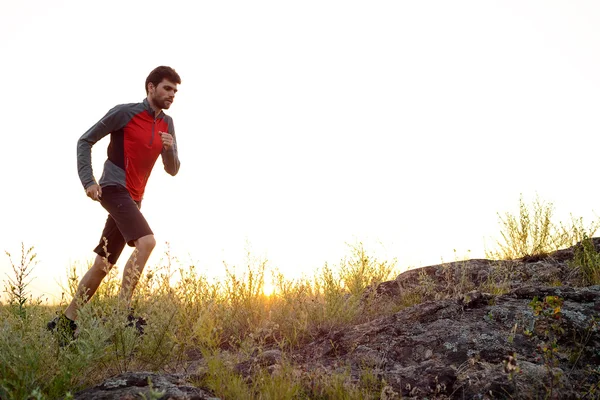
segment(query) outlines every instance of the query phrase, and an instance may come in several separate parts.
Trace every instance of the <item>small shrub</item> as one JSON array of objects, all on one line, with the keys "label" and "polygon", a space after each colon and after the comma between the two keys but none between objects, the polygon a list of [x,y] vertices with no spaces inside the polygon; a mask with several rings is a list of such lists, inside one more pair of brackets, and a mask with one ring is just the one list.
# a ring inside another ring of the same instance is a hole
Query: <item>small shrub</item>
[{"label": "small shrub", "polygon": [[242,377],[226,364],[222,357],[217,353],[212,355],[205,354],[208,370],[201,382],[203,386],[207,387],[217,396],[226,399],[253,399],[251,390]]},{"label": "small shrub", "polygon": [[21,242],[21,258],[20,263],[16,264],[13,262],[11,254],[5,250],[5,252],[9,259],[15,277],[8,276],[8,280],[5,283],[5,287],[4,291],[8,297],[7,303],[15,313],[20,317],[25,318],[25,306],[29,299],[27,291],[27,287],[31,282],[30,275],[37,262],[36,258],[37,256],[32,247],[26,250],[24,244]]},{"label": "small shrub", "polygon": [[540,255],[546,254],[554,250],[552,217],[554,212],[554,208],[552,204],[547,204],[536,198],[531,206],[525,205],[522,195],[519,199],[519,208],[518,215],[514,215],[508,212],[503,216],[499,214],[502,240],[497,241],[498,250],[487,252],[486,257],[491,258],[504,260],[511,259],[515,259],[527,256]]},{"label": "small shrub", "polygon": [[507,212],[504,216],[499,214],[501,229],[500,233],[501,239],[496,241],[497,249],[492,251],[486,250],[486,257],[499,260],[509,260],[527,257],[542,257],[562,248],[571,246],[581,241],[585,237],[592,237],[600,226],[600,220],[593,221],[587,229],[583,224],[582,219],[571,216],[571,221],[567,224],[553,222],[554,210],[553,204],[544,202],[537,196],[530,206],[524,203],[522,195],[519,199],[519,210],[517,216]]},{"label": "small shrub", "polygon": [[559,339],[565,332],[563,325],[562,314],[562,307],[564,300],[557,296],[546,296],[542,301],[536,296],[529,304],[533,312],[535,319],[534,332],[538,334],[541,339],[537,347],[542,359],[547,372],[547,380],[545,386],[548,398],[552,398],[554,391],[559,384],[562,373],[555,371],[559,364]]},{"label": "small shrub", "polygon": [[600,255],[597,250],[592,239],[584,234],[583,239],[575,249],[574,258],[569,263],[572,268],[577,268],[581,273],[584,285],[595,285],[600,284]]},{"label": "small shrub", "polygon": [[334,373],[330,374],[326,374],[322,371],[316,370],[309,372],[304,376],[305,398],[314,399],[348,400],[353,399],[369,399],[371,400],[380,399],[381,393],[383,386],[382,382],[373,382],[374,376],[372,371],[366,370],[359,376],[357,380],[352,378],[349,367],[346,369],[340,369]]},{"label": "small shrub", "polygon": [[256,399],[267,400],[292,400],[302,398],[302,387],[299,376],[287,362],[280,365],[276,365],[272,373],[262,368],[253,378],[253,386],[252,390]]},{"label": "small shrub", "polygon": [[358,243],[350,246],[350,257],[343,259],[338,267],[340,278],[348,292],[353,296],[357,297],[362,295],[367,287],[374,286],[390,279],[393,275],[396,265],[396,259],[390,262],[386,261],[380,261],[366,252],[362,243]]}]

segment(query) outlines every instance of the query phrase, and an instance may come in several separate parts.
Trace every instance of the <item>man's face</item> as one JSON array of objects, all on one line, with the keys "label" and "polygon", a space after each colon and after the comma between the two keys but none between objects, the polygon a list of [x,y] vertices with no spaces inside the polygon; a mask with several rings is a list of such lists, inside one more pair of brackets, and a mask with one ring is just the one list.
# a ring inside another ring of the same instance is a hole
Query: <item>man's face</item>
[{"label": "man's face", "polygon": [[173,103],[175,95],[177,91],[177,84],[170,81],[164,78],[156,87],[151,83],[149,85],[149,94],[155,106],[156,106],[162,109],[169,109],[170,105]]}]

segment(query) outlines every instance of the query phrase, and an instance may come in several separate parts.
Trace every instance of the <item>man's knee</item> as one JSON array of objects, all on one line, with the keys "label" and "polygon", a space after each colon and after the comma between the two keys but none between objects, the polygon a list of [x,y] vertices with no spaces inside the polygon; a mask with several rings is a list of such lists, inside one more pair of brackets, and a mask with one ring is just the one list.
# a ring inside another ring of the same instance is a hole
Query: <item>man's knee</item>
[{"label": "man's knee", "polygon": [[134,242],[135,246],[138,251],[142,251],[151,252],[154,248],[156,245],[156,241],[154,237],[154,235],[147,235],[138,239]]},{"label": "man's knee", "polygon": [[91,268],[96,274],[100,274],[104,276],[112,269],[113,265],[109,262],[107,258],[97,255],[95,260]]}]

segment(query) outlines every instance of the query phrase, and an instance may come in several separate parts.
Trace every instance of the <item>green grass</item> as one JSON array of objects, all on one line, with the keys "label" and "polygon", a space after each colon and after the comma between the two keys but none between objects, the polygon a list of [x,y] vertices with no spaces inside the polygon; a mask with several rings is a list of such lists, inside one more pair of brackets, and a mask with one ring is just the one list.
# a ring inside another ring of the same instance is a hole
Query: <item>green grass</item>
[{"label": "green grass", "polygon": [[584,285],[596,285],[600,284],[600,255],[596,249],[594,244],[592,238],[584,234],[583,239],[576,248],[573,260],[570,262],[570,266],[580,272],[582,279]]},{"label": "green grass", "polygon": [[[333,374],[322,371],[304,371],[295,367],[288,355],[305,344],[332,331],[343,329],[383,316],[432,298],[454,297],[476,288],[498,294],[505,293],[510,273],[499,266],[482,286],[476,287],[466,274],[459,276],[459,282],[439,292],[429,276],[420,274],[418,287],[395,298],[379,298],[371,288],[382,282],[394,279],[400,271],[395,260],[383,261],[371,256],[359,242],[335,265],[325,264],[309,277],[293,280],[276,271],[270,277],[267,262],[250,256],[242,269],[226,266],[226,276],[220,281],[210,280],[193,266],[183,266],[167,252],[164,265],[147,267],[140,279],[133,301],[137,313],[147,319],[146,334],[140,337],[133,328],[126,326],[126,314],[117,307],[120,272],[115,267],[108,275],[94,297],[79,312],[79,338],[68,347],[60,347],[57,341],[46,329],[46,324],[65,304],[49,307],[28,294],[29,275],[35,266],[36,256],[32,248],[22,247],[20,260],[13,263],[13,275],[4,281],[5,303],[0,304],[0,399],[44,399],[67,398],[73,393],[101,382],[110,376],[126,371],[146,370],[167,372],[186,371],[199,376],[197,384],[210,389],[219,397],[225,399],[380,399],[383,391],[391,391],[379,377],[375,366],[365,367],[353,376],[343,365]],[[546,254],[562,246],[581,242],[571,267],[582,275],[582,284],[599,283],[600,257],[589,240],[598,226],[596,222],[586,228],[581,219],[572,219],[570,224],[552,223],[552,206],[538,200],[531,206],[525,205],[521,197],[518,216],[507,215],[500,220],[501,232],[497,248],[489,253],[501,259]],[[283,358],[274,366],[257,366],[243,375],[234,366],[250,361],[267,348],[280,350]],[[68,269],[65,292],[73,296],[80,278],[78,268]],[[264,295],[265,283],[271,278],[275,292]],[[190,360],[202,358],[200,365],[191,366]]]}]

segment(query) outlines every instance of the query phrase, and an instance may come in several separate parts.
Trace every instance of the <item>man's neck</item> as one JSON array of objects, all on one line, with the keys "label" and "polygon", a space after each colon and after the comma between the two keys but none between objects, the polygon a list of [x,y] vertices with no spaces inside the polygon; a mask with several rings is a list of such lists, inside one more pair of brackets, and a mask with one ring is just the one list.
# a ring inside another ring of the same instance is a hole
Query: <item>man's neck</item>
[{"label": "man's neck", "polygon": [[147,98],[147,99],[150,106],[154,111],[155,112],[155,116],[159,115],[162,110],[162,109],[156,106],[150,97],[149,95]]}]

